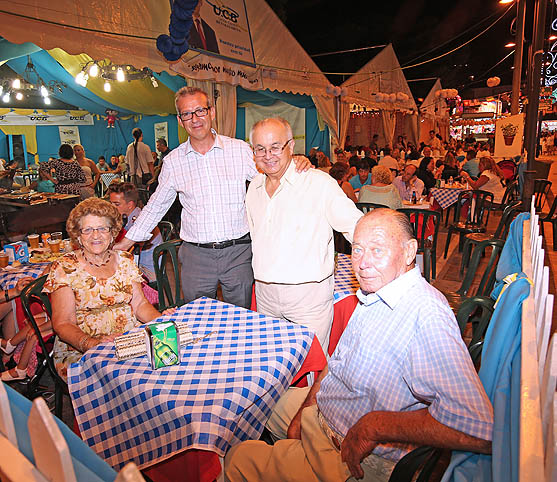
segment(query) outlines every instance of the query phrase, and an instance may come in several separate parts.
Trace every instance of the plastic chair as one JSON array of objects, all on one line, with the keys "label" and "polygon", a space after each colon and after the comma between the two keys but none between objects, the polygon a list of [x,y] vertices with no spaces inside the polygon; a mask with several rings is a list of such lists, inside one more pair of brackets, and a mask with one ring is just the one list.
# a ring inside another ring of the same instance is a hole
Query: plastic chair
[{"label": "plastic chair", "polygon": [[366,203],[356,203],[356,207],[360,210],[365,214],[374,209],[379,208],[388,208],[388,206],[376,203],[372,203],[368,202]]},{"label": "plastic chair", "polygon": [[[181,240],[173,240],[162,243],[153,250],[153,258],[158,290],[159,301],[158,308],[160,312],[170,307],[182,306],[185,302],[182,296],[181,292],[180,273],[177,252],[177,248],[181,245]],[[167,270],[167,264],[169,260],[171,261],[174,279],[174,290],[172,289]]]},{"label": "plastic chair", "polygon": [[158,227],[161,233],[162,238],[164,242],[168,241],[175,238],[176,237],[176,233],[175,228],[172,222],[168,221],[161,221],[158,223]]},{"label": "plastic chair", "polygon": [[552,224],[553,238],[553,250],[556,251],[557,249],[557,216],[554,214],[557,209],[557,197],[556,197],[548,213],[546,214],[540,213],[539,216],[541,236],[545,238],[544,223],[549,222]]},{"label": "plastic chair", "polygon": [[535,197],[535,208],[537,212],[541,212],[546,201],[548,192],[551,188],[552,182],[546,179],[534,179],[534,190],[533,194]]},{"label": "plastic chair", "polygon": [[518,181],[511,181],[507,186],[504,194],[500,204],[494,203],[490,206],[490,210],[504,210],[508,204],[513,203],[519,199],[519,192]]},{"label": "plastic chair", "polygon": [[451,308],[456,314],[464,300],[470,295],[469,291],[474,280],[482,257],[487,247],[491,247],[492,249],[487,265],[483,273],[477,290],[474,296],[483,296],[488,297],[493,289],[495,283],[497,264],[501,254],[504,245],[504,241],[499,239],[491,239],[479,243],[474,249],[466,274],[460,287],[456,292],[443,292],[447,299]]},{"label": "plastic chair", "polygon": [[515,216],[520,210],[522,202],[519,200],[513,202],[505,207],[499,223],[494,234],[490,235],[486,233],[468,233],[465,237],[460,271],[461,275],[464,271],[464,267],[468,265],[470,258],[472,247],[480,242],[492,239],[506,239],[510,225]]},{"label": "plastic chair", "polygon": [[[418,242],[418,249],[417,253],[423,254],[424,260],[424,277],[429,283],[430,279],[430,272],[432,280],[436,278],[436,271],[437,241],[440,223],[441,223],[441,214],[437,211],[420,209],[404,208],[399,210],[409,218],[413,226],[414,233]],[[431,241],[427,236],[427,229],[431,219],[434,226],[434,232]]]},{"label": "plastic chair", "polygon": [[494,306],[495,302],[492,298],[484,296],[474,296],[463,301],[456,315],[457,320],[462,334],[464,336],[468,324],[471,324],[472,330],[471,340],[468,344],[468,350],[473,362],[477,369],[479,368],[485,335],[494,310]]},{"label": "plastic chair", "polygon": [[[486,232],[490,212],[489,207],[493,202],[493,193],[481,190],[472,190],[470,191],[464,191],[459,194],[453,223],[449,227],[445,248],[444,255],[446,259],[451,238],[454,232],[459,233],[459,251],[462,251],[463,240],[465,235],[471,233]],[[462,206],[465,201],[469,204],[465,223],[460,221]]]},{"label": "plastic chair", "polygon": [[44,275],[29,283],[21,292],[20,296],[24,312],[30,325],[32,326],[42,352],[43,361],[42,359],[43,366],[39,367],[40,373],[34,377],[28,386],[28,392],[33,393],[42,373],[47,369],[54,380],[55,386],[55,415],[60,418],[62,417],[63,401],[63,394],[69,395],[67,384],[65,380],[61,378],[56,369],[53,356],[53,349],[48,347],[31,310],[32,303],[39,303],[50,318],[52,317],[52,309],[50,301],[47,294],[42,292],[43,286],[48,276]]},{"label": "plastic chair", "polygon": [[445,465],[445,470],[448,465],[450,451],[443,449],[426,446],[421,446],[408,453],[397,462],[389,478],[389,482],[425,482],[429,481],[435,468],[440,461],[443,454],[447,454]]}]

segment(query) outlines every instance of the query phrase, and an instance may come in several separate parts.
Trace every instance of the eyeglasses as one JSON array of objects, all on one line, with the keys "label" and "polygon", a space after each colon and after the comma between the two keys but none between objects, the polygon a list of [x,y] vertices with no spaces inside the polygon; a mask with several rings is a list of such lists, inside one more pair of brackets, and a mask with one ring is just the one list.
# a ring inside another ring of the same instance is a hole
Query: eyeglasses
[{"label": "eyeglasses", "polygon": [[198,117],[203,117],[207,116],[208,113],[211,107],[212,106],[208,106],[206,107],[202,107],[198,108],[194,111],[190,112],[184,112],[178,113],[178,117],[183,121],[186,121],[192,119],[194,114]]},{"label": "eyeglasses", "polygon": [[101,233],[101,234],[105,234],[109,233],[111,228],[108,226],[102,226],[100,227],[95,228],[89,227],[80,229],[80,233],[83,235],[87,236],[92,235],[94,231]]},{"label": "eyeglasses", "polygon": [[260,146],[253,148],[253,150],[255,157],[260,158],[265,157],[268,151],[272,156],[280,156],[286,147],[293,139],[291,138],[282,146],[275,145],[268,149],[264,147]]}]

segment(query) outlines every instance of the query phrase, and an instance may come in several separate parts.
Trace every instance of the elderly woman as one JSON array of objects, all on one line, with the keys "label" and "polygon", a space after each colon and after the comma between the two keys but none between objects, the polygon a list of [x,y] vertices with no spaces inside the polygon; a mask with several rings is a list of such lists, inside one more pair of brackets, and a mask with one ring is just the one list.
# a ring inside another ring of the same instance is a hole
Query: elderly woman
[{"label": "elderly woman", "polygon": [[385,205],[392,209],[398,209],[402,207],[402,201],[398,190],[392,183],[392,174],[390,169],[385,166],[374,166],[371,173],[372,182],[370,186],[363,186],[360,191],[359,202],[368,202]]},{"label": "elderly woman", "polygon": [[[41,165],[40,170],[44,171],[44,176],[55,184],[55,192],[58,193],[80,195],[82,186],[86,181],[85,173],[78,162],[73,159],[74,153],[72,146],[68,144],[62,144],[59,149],[59,154],[60,158],[47,161]],[[54,170],[54,177],[51,175]]]},{"label": "elderly woman", "polygon": [[84,149],[82,145],[76,144],[73,149],[75,158],[84,171],[86,179],[85,183],[81,186],[81,199],[85,199],[89,197],[95,196],[95,188],[100,178],[101,174],[96,164],[90,159],[86,157]]},{"label": "elderly woman", "polygon": [[348,180],[350,176],[350,168],[346,163],[338,162],[333,166],[329,169],[329,175],[335,179],[343,191],[347,196],[350,199],[355,203],[358,202],[353,188]]},{"label": "elderly woman", "polygon": [[65,377],[68,365],[80,359],[83,353],[101,343],[112,341],[118,335],[134,327],[138,321],[148,322],[162,315],[144,297],[141,285],[142,277],[130,254],[112,249],[114,241],[122,226],[122,219],[117,209],[106,201],[96,198],[88,198],[80,203],[71,211],[66,227],[71,239],[82,248],[66,254],[53,263],[43,291],[51,293],[52,309],[52,326],[57,335],[54,347],[54,357],[58,372]]},{"label": "elderly woman", "polygon": [[495,162],[493,158],[489,157],[482,157],[479,161],[479,170],[480,174],[478,179],[474,181],[467,172],[462,170],[461,173],[462,178],[468,182],[473,189],[479,189],[491,192],[494,196],[494,203],[500,204],[505,192],[505,188],[503,183],[505,178],[502,172]]}]

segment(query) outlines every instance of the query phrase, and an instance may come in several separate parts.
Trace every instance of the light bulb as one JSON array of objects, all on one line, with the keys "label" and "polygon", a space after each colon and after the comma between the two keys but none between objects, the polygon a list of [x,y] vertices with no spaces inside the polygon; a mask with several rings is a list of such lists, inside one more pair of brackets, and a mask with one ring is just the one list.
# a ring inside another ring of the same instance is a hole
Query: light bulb
[{"label": "light bulb", "polygon": [[12,83],[12,87],[15,89],[20,89],[21,87],[21,82],[19,78],[15,78]]},{"label": "light bulb", "polygon": [[43,85],[41,85],[40,90],[41,95],[44,97],[48,97],[49,93],[47,88]]},{"label": "light bulb", "polygon": [[90,68],[89,70],[89,74],[91,77],[95,77],[98,75],[99,69],[97,64],[95,62]]},{"label": "light bulb", "polygon": [[44,102],[46,105],[50,105],[51,103],[51,99],[48,97],[44,97]]},{"label": "light bulb", "polygon": [[1,95],[3,91],[3,87],[1,84],[0,86],[0,95]]},{"label": "light bulb", "polygon": [[104,86],[104,91],[106,92],[110,92],[111,90],[111,86],[109,82],[107,81],[105,81]]},{"label": "light bulb", "polygon": [[158,83],[155,78],[156,77],[152,76],[151,79],[152,84],[154,88],[158,88]]},{"label": "light bulb", "polygon": [[116,78],[119,82],[123,82],[125,79],[125,75],[122,69],[123,68],[118,68],[116,76]]},{"label": "light bulb", "polygon": [[79,83],[77,84],[82,85],[83,80],[85,75],[83,71],[82,71],[78,73],[75,78],[76,83]]},{"label": "light bulb", "polygon": [[4,103],[8,103],[10,101],[10,97],[9,93],[5,93],[2,97],[2,99]]},{"label": "light bulb", "polygon": [[23,99],[23,94],[21,92],[17,92],[15,97],[17,97],[15,98],[19,101]]}]

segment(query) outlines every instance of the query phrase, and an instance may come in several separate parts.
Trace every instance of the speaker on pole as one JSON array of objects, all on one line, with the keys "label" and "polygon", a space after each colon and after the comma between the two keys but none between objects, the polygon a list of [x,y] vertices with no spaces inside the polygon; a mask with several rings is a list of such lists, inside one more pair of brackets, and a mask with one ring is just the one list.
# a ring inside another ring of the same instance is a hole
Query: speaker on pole
[{"label": "speaker on pole", "polygon": [[25,136],[23,135],[7,135],[8,150],[8,154],[10,163],[16,160],[18,168],[25,169],[27,168],[27,158]]}]

